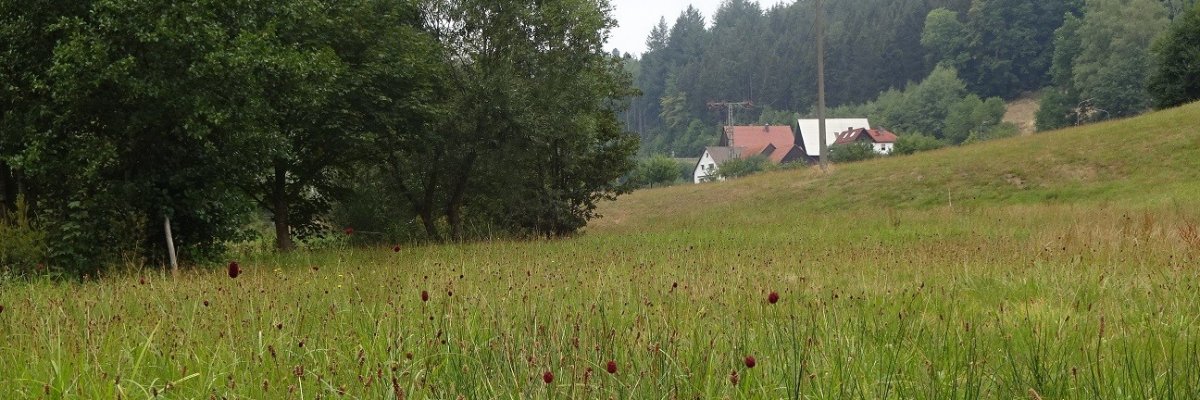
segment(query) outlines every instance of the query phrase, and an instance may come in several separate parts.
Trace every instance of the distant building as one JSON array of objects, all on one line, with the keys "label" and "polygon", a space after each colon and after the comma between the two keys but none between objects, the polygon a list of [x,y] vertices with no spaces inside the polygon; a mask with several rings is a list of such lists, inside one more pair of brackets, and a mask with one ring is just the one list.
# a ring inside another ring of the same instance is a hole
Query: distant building
[{"label": "distant building", "polygon": [[875,152],[882,155],[887,155],[892,153],[898,137],[893,133],[883,129],[876,129],[858,128],[847,130],[838,134],[836,141],[832,144],[838,145],[859,142],[869,143]]},{"label": "distant building", "polygon": [[[808,162],[813,163],[818,161],[820,154],[819,142],[820,144],[819,120],[815,119],[800,119],[798,122],[800,140],[796,143],[803,147]],[[861,128],[870,129],[870,124],[867,118],[854,118],[850,119],[826,119],[826,128],[824,134],[826,138],[827,146],[831,146],[837,142],[840,133],[847,131]]]},{"label": "distant building", "polygon": [[720,165],[731,159],[743,159],[761,155],[776,164],[804,160],[805,156],[804,150],[798,144],[791,126],[726,126],[718,146],[707,147],[703,155],[696,165],[693,176],[694,183],[723,180],[719,173]]}]

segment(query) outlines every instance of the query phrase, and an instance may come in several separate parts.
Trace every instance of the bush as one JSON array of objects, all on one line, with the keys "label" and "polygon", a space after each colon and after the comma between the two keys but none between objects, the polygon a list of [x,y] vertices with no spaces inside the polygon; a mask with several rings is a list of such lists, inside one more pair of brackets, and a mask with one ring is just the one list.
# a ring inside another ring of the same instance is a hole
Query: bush
[{"label": "bush", "polygon": [[650,187],[670,185],[678,179],[680,174],[679,168],[679,164],[673,159],[664,155],[658,155],[641,161],[633,174],[634,182],[639,186],[646,186]]},{"label": "bush", "polygon": [[34,271],[36,266],[44,262],[47,254],[45,241],[46,235],[29,215],[28,207],[23,198],[18,198],[16,210],[6,215],[0,215],[0,271],[12,272],[16,275],[24,275]]},{"label": "bush", "polygon": [[836,163],[854,162],[867,160],[875,158],[880,155],[874,151],[873,147],[870,143],[858,141],[860,142],[830,146],[829,151],[829,159]]},{"label": "bush", "polygon": [[1006,122],[986,130],[982,131],[972,132],[971,134],[963,144],[968,144],[1017,136],[1020,132],[1018,127],[1014,124]]},{"label": "bush", "polygon": [[720,165],[718,169],[719,175],[727,179],[742,177],[769,170],[773,167],[768,159],[764,156],[759,155],[747,158],[741,158],[728,160]]},{"label": "bush", "polygon": [[931,136],[919,134],[904,135],[899,137],[896,143],[892,154],[897,155],[907,155],[925,151],[936,150],[944,147],[948,144],[940,140]]}]

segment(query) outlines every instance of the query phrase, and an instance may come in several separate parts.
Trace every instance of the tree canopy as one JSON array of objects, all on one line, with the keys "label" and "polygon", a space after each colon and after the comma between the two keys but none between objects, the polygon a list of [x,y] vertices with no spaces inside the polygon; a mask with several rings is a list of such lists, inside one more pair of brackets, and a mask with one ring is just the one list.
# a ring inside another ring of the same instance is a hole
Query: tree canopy
[{"label": "tree canopy", "polygon": [[574,232],[595,216],[595,203],[626,191],[618,179],[632,169],[637,137],[626,133],[617,117],[634,91],[624,61],[603,50],[604,39],[613,25],[607,2],[590,0],[504,1],[460,0],[292,0],[177,2],[36,0],[37,4],[0,0],[0,92],[4,108],[0,121],[0,212],[14,207],[19,193],[46,229],[52,264],[82,272],[119,260],[162,260],[164,220],[169,218],[184,260],[200,261],[217,256],[228,243],[266,233],[252,230],[260,214],[269,216],[278,249],[294,248],[294,240],[339,230],[335,209],[370,191],[387,200],[380,216],[422,221],[427,239],[465,239],[477,235],[562,235]]}]

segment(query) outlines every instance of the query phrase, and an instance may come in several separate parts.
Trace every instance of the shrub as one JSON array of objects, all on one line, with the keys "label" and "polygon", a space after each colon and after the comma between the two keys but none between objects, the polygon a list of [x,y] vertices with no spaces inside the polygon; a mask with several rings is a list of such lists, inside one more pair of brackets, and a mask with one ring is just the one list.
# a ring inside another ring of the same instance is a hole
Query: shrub
[{"label": "shrub", "polygon": [[1006,122],[986,130],[973,132],[971,134],[963,144],[967,144],[1005,138],[1014,137],[1019,134],[1019,129],[1016,125]]},{"label": "shrub", "polygon": [[931,136],[919,134],[911,134],[909,135],[903,135],[899,137],[896,143],[892,154],[897,155],[906,155],[943,148],[948,144]]},{"label": "shrub", "polygon": [[879,156],[874,150],[870,143],[860,141],[852,143],[831,146],[829,149],[829,156],[830,160],[836,163],[854,162],[866,160],[875,158]]},{"label": "shrub", "polygon": [[633,178],[638,186],[647,186],[652,187],[669,185],[675,182],[679,177],[680,173],[679,168],[679,164],[673,159],[664,155],[658,155],[641,161],[633,174]]},{"label": "shrub", "polygon": [[23,275],[32,272],[37,265],[45,261],[46,255],[45,232],[38,227],[33,218],[29,215],[28,206],[23,198],[18,197],[16,204],[16,209],[7,215],[0,215],[0,270],[13,272],[17,275]]},{"label": "shrub", "polygon": [[719,175],[728,179],[742,177],[769,170],[773,167],[768,159],[764,156],[759,155],[754,157],[732,159],[725,162],[720,165],[718,171]]}]

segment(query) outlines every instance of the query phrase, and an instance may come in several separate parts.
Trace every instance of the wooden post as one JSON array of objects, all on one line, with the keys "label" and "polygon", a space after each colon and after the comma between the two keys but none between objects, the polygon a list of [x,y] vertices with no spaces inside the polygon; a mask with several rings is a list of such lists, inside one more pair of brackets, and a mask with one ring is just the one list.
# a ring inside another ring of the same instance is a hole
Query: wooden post
[{"label": "wooden post", "polygon": [[169,216],[164,216],[164,224],[166,241],[173,274],[177,276],[179,271],[177,262],[175,246],[173,242],[173,238]]},{"label": "wooden post", "polygon": [[828,147],[826,135],[825,100],[824,43],[823,8],[821,0],[816,0],[815,4],[816,12],[817,58],[818,88],[818,106],[817,115],[819,123],[818,129],[819,141],[819,162],[822,172],[826,172],[828,163]]}]

